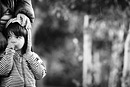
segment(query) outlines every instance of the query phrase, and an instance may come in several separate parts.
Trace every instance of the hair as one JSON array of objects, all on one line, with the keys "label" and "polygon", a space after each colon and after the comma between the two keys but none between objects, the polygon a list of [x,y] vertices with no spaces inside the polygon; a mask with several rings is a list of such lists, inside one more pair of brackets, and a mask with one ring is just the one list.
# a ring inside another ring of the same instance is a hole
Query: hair
[{"label": "hair", "polygon": [[1,44],[0,45],[0,54],[4,52],[7,46],[7,40],[5,43]]},{"label": "hair", "polygon": [[23,36],[25,38],[25,42],[24,45],[21,50],[22,54],[26,53],[27,45],[27,30],[18,23],[17,22],[9,24],[7,28],[5,30],[5,35],[7,40],[11,34],[11,32],[13,32],[15,36],[20,37],[18,36]]}]

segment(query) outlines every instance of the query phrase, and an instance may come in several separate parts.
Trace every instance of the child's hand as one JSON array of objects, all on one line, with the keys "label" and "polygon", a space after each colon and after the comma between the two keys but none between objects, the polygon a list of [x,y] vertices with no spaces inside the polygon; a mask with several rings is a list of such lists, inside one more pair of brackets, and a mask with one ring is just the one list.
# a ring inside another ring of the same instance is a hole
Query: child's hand
[{"label": "child's hand", "polygon": [[31,29],[31,24],[30,20],[25,14],[19,13],[16,18],[18,19],[16,20],[21,20],[21,25],[27,29],[29,29],[27,28]]},{"label": "child's hand", "polygon": [[10,42],[8,42],[8,44],[5,50],[6,54],[8,54],[12,53],[10,54],[15,53],[14,47],[16,46],[12,43]]},{"label": "child's hand", "polygon": [[7,42],[6,43],[6,39],[3,35],[1,31],[0,34],[0,47],[3,48],[5,47],[3,46],[5,46]]},{"label": "child's hand", "polygon": [[12,49],[16,48],[15,47],[15,44],[11,42],[13,41],[9,40],[8,39],[8,43],[7,48]]}]

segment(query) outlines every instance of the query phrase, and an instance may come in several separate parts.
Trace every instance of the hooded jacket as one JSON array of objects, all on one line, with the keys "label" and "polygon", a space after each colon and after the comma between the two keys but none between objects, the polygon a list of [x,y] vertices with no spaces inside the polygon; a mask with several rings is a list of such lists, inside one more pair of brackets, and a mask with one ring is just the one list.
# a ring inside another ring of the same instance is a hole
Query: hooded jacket
[{"label": "hooded jacket", "polygon": [[[33,23],[34,21],[35,16],[34,13],[34,9],[33,11],[31,0],[8,0],[4,0],[4,3],[6,1],[6,4],[4,4],[7,8],[8,9],[10,10],[11,14],[15,17],[16,17],[18,13],[22,13],[29,17],[31,22]],[[0,5],[0,10],[1,8],[0,13],[0,18],[1,18],[4,12],[3,13],[2,9]],[[0,4],[3,4],[1,2],[3,1],[1,0],[0,0]]]},{"label": "hooded jacket", "polygon": [[13,50],[12,49],[9,53],[9,51],[2,55],[1,54],[0,69],[0,78],[1,82],[0,83],[0,87],[36,87],[36,80],[40,79],[46,75],[46,69],[43,63],[43,62],[36,53],[33,52],[30,56],[21,56],[16,52]]}]

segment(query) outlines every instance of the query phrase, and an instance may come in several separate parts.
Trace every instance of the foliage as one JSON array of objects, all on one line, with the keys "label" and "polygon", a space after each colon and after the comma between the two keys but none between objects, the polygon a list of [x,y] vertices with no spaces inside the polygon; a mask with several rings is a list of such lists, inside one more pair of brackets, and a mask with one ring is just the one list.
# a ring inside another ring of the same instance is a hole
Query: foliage
[{"label": "foliage", "polygon": [[58,20],[53,17],[48,15],[45,19],[42,20],[44,20],[44,24],[42,24],[39,28],[39,29],[36,33],[35,38],[39,38],[37,39],[35,39],[34,43],[36,46],[40,46],[47,52],[51,53],[52,50],[55,49],[61,48],[64,44],[64,39],[70,35],[70,33],[66,31],[67,23],[63,20]]},{"label": "foliage", "polygon": [[[34,44],[37,51],[40,55],[45,56],[48,61],[48,70],[49,68],[45,81],[45,85],[62,86],[70,86],[74,87],[76,85],[81,85],[82,77],[82,64],[78,59],[82,49],[82,44],[83,39],[82,35],[82,30],[80,29],[81,25],[82,22],[79,21],[80,17],[78,18],[76,14],[76,16],[71,14],[68,16],[70,16],[68,20],[65,20],[64,17],[58,17],[54,14],[51,14],[53,10],[48,9],[50,10],[46,12],[45,11],[46,16],[43,18],[42,19],[42,23],[38,28],[35,35],[34,40]],[[75,38],[77,41],[77,43],[74,43],[73,39]],[[56,61],[56,65],[52,65],[55,63]],[[59,68],[60,66],[61,70]],[[73,26],[75,27],[72,27]]]},{"label": "foliage", "polygon": [[129,1],[127,0],[47,0],[48,2],[53,4],[58,3],[60,2],[64,5],[69,9],[73,11],[74,10],[81,12],[84,12],[88,14],[94,14],[94,15],[102,13],[106,11],[112,7],[117,8],[121,8],[119,9],[124,10],[128,8],[129,6]]}]

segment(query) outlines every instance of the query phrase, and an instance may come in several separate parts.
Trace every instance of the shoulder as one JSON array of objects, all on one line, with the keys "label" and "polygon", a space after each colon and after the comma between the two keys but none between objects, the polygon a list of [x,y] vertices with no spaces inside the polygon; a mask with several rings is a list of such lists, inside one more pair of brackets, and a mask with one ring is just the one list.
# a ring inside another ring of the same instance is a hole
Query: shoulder
[{"label": "shoulder", "polygon": [[33,52],[32,51],[32,55],[35,57],[39,58],[39,55],[37,53]]},{"label": "shoulder", "polygon": [[32,53],[33,55],[39,63],[42,63],[43,62],[39,55],[37,53],[33,52]]}]

